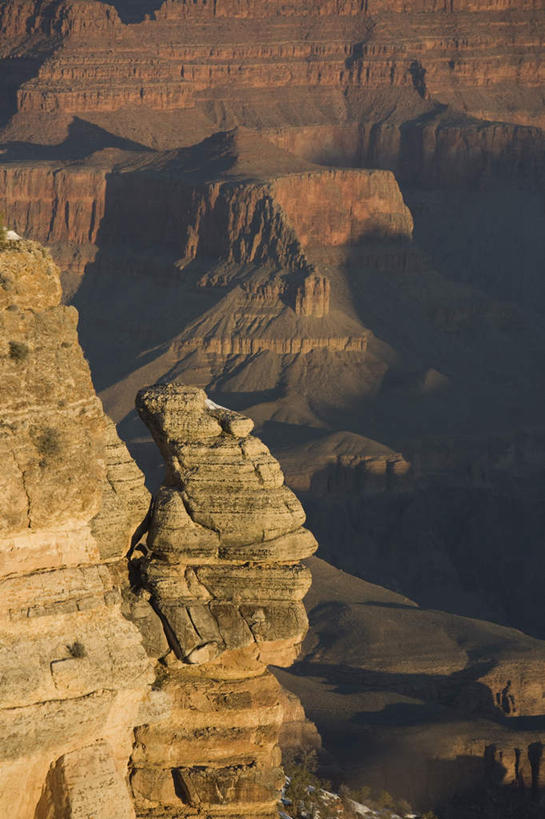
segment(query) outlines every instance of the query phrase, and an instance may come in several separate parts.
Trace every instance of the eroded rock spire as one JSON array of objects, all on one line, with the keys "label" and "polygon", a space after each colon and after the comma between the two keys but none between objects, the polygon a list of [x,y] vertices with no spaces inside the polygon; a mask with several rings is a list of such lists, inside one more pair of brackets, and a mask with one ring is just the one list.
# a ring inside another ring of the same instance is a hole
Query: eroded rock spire
[{"label": "eroded rock spire", "polygon": [[301,526],[305,516],[297,499],[286,486],[278,463],[260,441],[251,435],[252,421],[238,414],[212,404],[201,389],[175,384],[147,388],[139,393],[136,406],[164,455],[166,478],[154,501],[146,547],[136,551],[133,557],[134,572],[163,623],[171,651],[164,657],[160,686],[165,706],[165,718],[136,730],[133,787],[140,809],[181,806],[191,815],[222,816],[275,816],[278,788],[282,781],[277,744],[282,715],[278,683],[266,669],[266,664],[290,665],[308,628],[302,599],[310,584],[309,571],[299,563],[317,548],[313,536]]}]

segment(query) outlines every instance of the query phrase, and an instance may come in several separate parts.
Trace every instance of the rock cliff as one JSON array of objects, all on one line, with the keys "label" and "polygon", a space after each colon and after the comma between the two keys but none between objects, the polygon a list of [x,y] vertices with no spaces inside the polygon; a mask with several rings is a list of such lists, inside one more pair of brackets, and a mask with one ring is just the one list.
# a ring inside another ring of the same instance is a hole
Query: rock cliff
[{"label": "rock cliff", "polygon": [[305,516],[295,496],[284,486],[282,473],[264,445],[251,436],[252,421],[207,402],[201,389],[172,385],[146,389],[138,395],[137,407],[160,448],[166,463],[166,477],[152,507],[147,547],[131,556],[131,573],[163,623],[170,649],[164,671],[157,684],[164,696],[173,699],[174,713],[168,712],[154,724],[136,729],[133,757],[133,789],[143,815],[161,815],[165,807],[207,812],[206,816],[275,816],[277,794],[282,781],[277,743],[283,716],[280,694],[265,664],[290,665],[307,630],[306,614],[301,601],[310,584],[310,573],[298,562],[313,552],[316,544],[309,532],[301,528]]},{"label": "rock cliff", "polygon": [[172,816],[274,816],[282,775],[277,745],[285,697],[265,666],[291,664],[306,632],[307,620],[301,600],[310,585],[310,573],[299,563],[316,549],[314,538],[302,527],[304,513],[265,446],[251,435],[252,421],[211,404],[201,390],[178,386],[154,387],[139,394],[138,407],[162,451],[167,468],[165,482],[150,508],[142,476],[101,408],[77,339],[77,311],[60,305],[59,274],[47,251],[34,242],[8,241],[0,252],[3,496],[6,500],[1,519],[2,663],[0,804],[20,819],[88,815],[97,817]]},{"label": "rock cliff", "polygon": [[110,802],[119,806],[119,817],[134,815],[127,783],[127,763],[133,741],[132,734],[138,712],[154,676],[137,628],[123,616],[120,584],[116,580],[135,531],[147,513],[149,501],[142,476],[108,421],[96,396],[77,336],[77,314],[74,308],[59,306],[60,292],[58,273],[47,251],[35,243],[13,241],[0,252],[2,423],[1,431],[3,508],[1,520],[2,650],[0,803],[16,817],[82,815],[92,804],[97,816],[110,816]]}]

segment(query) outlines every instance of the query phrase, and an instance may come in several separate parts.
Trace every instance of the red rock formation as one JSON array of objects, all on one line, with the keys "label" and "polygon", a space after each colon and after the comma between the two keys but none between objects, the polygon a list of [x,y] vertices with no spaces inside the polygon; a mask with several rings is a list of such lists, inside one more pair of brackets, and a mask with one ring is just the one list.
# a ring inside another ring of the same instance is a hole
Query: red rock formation
[{"label": "red rock formation", "polygon": [[295,301],[295,311],[297,315],[310,316],[321,318],[328,315],[330,303],[330,282],[326,277],[313,275],[309,275],[304,280],[303,284],[297,289]]},{"label": "red rock formation", "polygon": [[60,168],[54,164],[45,162],[37,164],[9,165],[0,168],[0,207],[3,212],[9,212],[10,223],[17,225],[22,235],[32,235],[36,241],[47,243],[66,243],[84,247],[95,243],[105,207],[106,181],[106,171],[100,168],[77,165]]},{"label": "red rock formation", "polygon": [[[34,33],[57,38],[53,53],[38,69],[37,75],[21,84],[17,96],[17,109],[23,112],[112,112],[126,106],[168,111],[221,104],[227,110],[233,105],[233,82],[242,97],[247,96],[246,115],[257,116],[262,104],[251,97],[251,90],[269,88],[277,105],[276,91],[296,88],[315,89],[324,101],[326,89],[352,94],[362,89],[402,89],[424,100],[431,98],[477,115],[500,110],[506,91],[517,122],[532,122],[545,69],[539,51],[544,26],[536,13],[543,8],[543,0],[447,3],[443,0],[423,0],[416,5],[397,0],[378,5],[364,0],[280,3],[242,2],[164,3],[149,20],[125,25],[114,8],[98,2],[72,3],[66,1],[44,5],[30,2],[8,3],[2,8],[0,24],[8,39],[2,50],[5,55],[35,52]],[[296,111],[295,97],[290,93],[284,124],[312,124],[316,115],[307,101],[308,113]],[[528,93],[516,96],[513,89],[522,87]],[[359,119],[356,103],[354,122]]]}]

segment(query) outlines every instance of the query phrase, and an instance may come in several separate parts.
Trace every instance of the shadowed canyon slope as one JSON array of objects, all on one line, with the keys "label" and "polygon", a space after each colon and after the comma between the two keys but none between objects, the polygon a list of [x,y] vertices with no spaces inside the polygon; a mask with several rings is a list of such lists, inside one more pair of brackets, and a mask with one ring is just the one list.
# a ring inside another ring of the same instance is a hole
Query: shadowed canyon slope
[{"label": "shadowed canyon slope", "polygon": [[[80,337],[97,391],[152,488],[160,487],[163,466],[159,452],[133,408],[136,391],[156,381],[206,389],[216,402],[248,415],[281,462],[289,485],[303,501],[323,558],[409,602],[395,636],[419,659],[423,681],[378,652],[391,669],[372,685],[409,699],[425,725],[429,708],[450,708],[450,685],[464,698],[489,689],[449,746],[444,725],[423,731],[423,757],[466,755],[482,763],[483,743],[513,750],[493,700],[523,655],[531,688],[540,672],[545,624],[542,601],[545,452],[545,331],[544,74],[545,6],[541,0],[336,0],[273,2],[262,0],[118,0],[114,2],[7,0],[0,3],[0,209],[19,234],[47,244],[61,268],[64,298],[80,312]],[[159,563],[167,573],[157,580],[155,557],[136,555],[134,569],[160,616],[170,623],[171,585],[183,560],[158,544]],[[170,525],[186,509],[195,526],[210,528],[197,496],[180,504],[173,467],[154,513]],[[387,716],[404,729],[387,739],[405,755],[407,709],[394,698]],[[427,669],[418,622],[430,624],[442,671]],[[199,404],[201,393],[173,389],[172,400]],[[188,595],[210,583],[206,561]],[[185,615],[177,614],[169,640],[186,631]],[[163,786],[141,774],[154,799]],[[352,630],[363,627],[358,616],[342,611]],[[479,657],[489,651],[491,665],[483,670]],[[215,547],[200,543],[199,560]],[[320,676],[306,661],[297,669]],[[521,748],[533,744],[521,728]],[[534,705],[517,716],[538,716]],[[237,561],[229,549],[217,559]],[[291,618],[295,640],[300,613]],[[167,740],[157,731],[153,748]],[[322,626],[313,618],[314,640]]]},{"label": "shadowed canyon slope", "polygon": [[[98,249],[73,300],[82,312],[81,333],[102,397],[153,483],[158,461],[131,413],[133,394],[141,385],[159,379],[177,379],[206,388],[221,403],[250,413],[283,461],[291,485],[303,494],[324,555],[346,569],[411,595],[425,603],[542,633],[540,574],[533,571],[541,549],[543,373],[545,338],[540,320],[538,282],[532,288],[535,307],[448,275],[414,236],[412,214],[391,171],[316,167],[241,129],[211,137],[193,148],[126,159],[107,176],[107,203],[97,239]],[[513,565],[512,541],[524,531],[524,555]],[[501,577],[514,570],[525,582],[506,587]]]},{"label": "shadowed canyon slope", "polygon": [[[402,794],[421,810],[433,804],[439,815],[456,793],[461,804],[447,816],[503,816],[501,800],[496,813],[464,811],[463,798],[504,782],[512,793],[538,793],[542,787],[543,683],[544,644],[521,633],[495,624],[424,609],[407,598],[340,571],[314,557],[308,562],[313,574],[313,586],[307,598],[310,626],[301,658],[289,671],[275,671],[280,681],[301,697],[309,717],[319,725],[325,746],[331,753],[330,776],[340,775],[356,786],[364,780],[378,791]],[[532,816],[530,801],[519,805],[519,816]]]},{"label": "shadowed canyon slope", "polygon": [[59,306],[59,275],[47,251],[34,242],[11,241],[0,252],[2,411],[3,511],[0,521],[2,659],[0,805],[15,819],[93,815],[98,818],[196,816],[273,817],[283,778],[277,744],[286,698],[265,664],[291,664],[308,629],[302,599],[310,584],[309,571],[298,562],[316,549],[314,537],[302,527],[304,512],[265,445],[251,435],[252,420],[210,405],[201,389],[177,386],[151,388],[138,394],[138,408],[160,446],[167,468],[165,480],[151,507],[142,476],[102,410],[77,339],[75,308]]}]

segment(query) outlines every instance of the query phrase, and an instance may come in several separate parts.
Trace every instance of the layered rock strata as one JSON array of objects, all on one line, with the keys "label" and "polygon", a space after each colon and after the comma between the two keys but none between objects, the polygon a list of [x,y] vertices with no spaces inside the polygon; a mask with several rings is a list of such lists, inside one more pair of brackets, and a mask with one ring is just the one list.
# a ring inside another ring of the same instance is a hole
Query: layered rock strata
[{"label": "layered rock strata", "polygon": [[123,616],[120,588],[117,578],[134,532],[146,514],[149,501],[143,478],[104,413],[97,397],[77,338],[77,314],[74,308],[60,306],[59,275],[48,253],[36,243],[13,241],[0,252],[1,425],[0,444],[2,455],[0,538],[1,609],[0,764],[0,806],[13,817],[77,816],[92,809],[96,817],[124,816],[135,816],[126,774],[138,712],[153,679],[152,665],[144,650],[138,629]]},{"label": "layered rock strata", "polygon": [[266,664],[290,665],[307,630],[306,615],[301,601],[310,584],[309,572],[298,562],[315,550],[315,540],[301,525],[305,518],[299,503],[283,482],[281,470],[264,445],[251,435],[252,421],[208,402],[202,390],[173,384],[142,390],[136,406],[162,452],[166,465],[165,480],[153,502],[147,546],[133,555],[132,570],[155,611],[160,616],[170,648],[159,684],[162,693],[173,700],[175,721],[170,713],[155,724],[136,729],[132,780],[137,806],[142,815],[171,815],[160,811],[182,806],[188,815],[227,816],[276,816],[275,802],[282,777],[277,741],[283,717],[282,701],[275,681],[266,670]]},{"label": "layered rock strata", "polygon": [[[15,96],[19,112],[110,112],[128,106],[171,112],[220,102],[228,109],[232,99],[229,86],[233,79],[246,94],[265,88],[276,94],[282,88],[310,88],[326,100],[328,92],[348,92],[371,88],[412,90],[422,98],[431,96],[476,110],[493,105],[498,96],[518,83],[528,94],[515,107],[530,116],[544,68],[538,52],[542,34],[542,0],[525,3],[466,2],[452,5],[429,2],[410,6],[396,0],[386,3],[355,2],[240,3],[236,2],[214,3],[140,3],[139,23],[124,23],[131,18],[131,7],[119,0],[111,6],[104,3],[8,3],[2,10],[2,25],[10,39],[1,51],[11,58],[36,53],[36,40],[55,43],[48,56],[34,66],[34,75],[20,83]],[[111,53],[115,46],[117,54],[112,62]]]},{"label": "layered rock strata", "polygon": [[[273,816],[282,776],[277,742],[284,715],[282,692],[265,664],[291,664],[308,626],[301,600],[310,583],[309,573],[298,562],[315,550],[315,540],[301,526],[305,518],[299,503],[286,487],[278,464],[251,432],[252,422],[238,414],[207,405],[204,393],[187,387],[158,387],[141,394],[138,404],[162,449],[167,465],[167,479],[148,516],[149,498],[140,473],[103,412],[78,342],[76,310],[59,305],[60,280],[48,252],[35,243],[20,240],[7,242],[0,252],[0,326],[2,398],[1,446],[3,511],[0,520],[0,667],[2,679],[0,703],[0,809],[16,819],[53,819],[92,815],[100,819],[160,816]],[[149,527],[147,545],[140,540]]]}]

